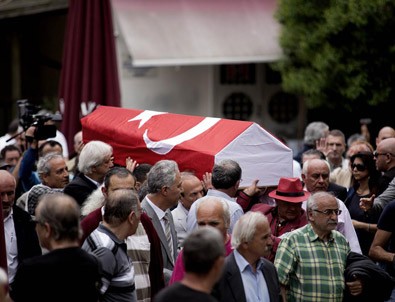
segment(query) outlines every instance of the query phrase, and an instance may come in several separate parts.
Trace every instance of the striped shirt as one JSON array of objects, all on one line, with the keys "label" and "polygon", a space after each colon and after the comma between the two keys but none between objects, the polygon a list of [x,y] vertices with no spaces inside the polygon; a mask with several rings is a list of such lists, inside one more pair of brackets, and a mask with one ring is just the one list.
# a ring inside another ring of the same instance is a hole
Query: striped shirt
[{"label": "striped shirt", "polygon": [[136,302],[136,294],[134,280],[134,269],[131,261],[127,253],[126,243],[120,240],[107,228],[102,223],[88,236],[81,248],[97,256],[101,264],[102,270],[102,274],[101,301]]},{"label": "striped shirt", "polygon": [[327,242],[320,240],[310,224],[294,231],[288,236],[282,239],[279,245],[274,263],[277,269],[280,283],[287,287],[287,301],[342,301],[343,295],[343,291],[345,287],[344,274],[347,256],[350,251],[350,247],[344,236],[336,231],[331,231],[331,239]]},{"label": "striped shirt", "polygon": [[127,248],[127,252],[133,263],[135,274],[135,280],[137,297],[137,301],[142,302],[151,302],[151,286],[149,274],[150,256],[150,251],[151,245],[148,238],[147,234],[141,222],[140,222],[136,231],[136,233],[126,239]]}]

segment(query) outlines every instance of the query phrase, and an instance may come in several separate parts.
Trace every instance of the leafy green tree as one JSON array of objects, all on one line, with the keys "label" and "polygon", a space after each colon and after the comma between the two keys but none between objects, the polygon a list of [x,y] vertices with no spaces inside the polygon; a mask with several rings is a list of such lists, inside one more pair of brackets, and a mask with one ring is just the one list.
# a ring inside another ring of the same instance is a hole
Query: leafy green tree
[{"label": "leafy green tree", "polygon": [[313,108],[325,105],[331,108],[341,106],[349,109],[361,104],[375,105],[394,99],[395,92],[395,0],[279,0],[276,16],[282,26],[280,37],[280,43],[284,53],[284,59],[273,64],[273,68],[281,73],[284,91],[304,96],[308,107]]}]

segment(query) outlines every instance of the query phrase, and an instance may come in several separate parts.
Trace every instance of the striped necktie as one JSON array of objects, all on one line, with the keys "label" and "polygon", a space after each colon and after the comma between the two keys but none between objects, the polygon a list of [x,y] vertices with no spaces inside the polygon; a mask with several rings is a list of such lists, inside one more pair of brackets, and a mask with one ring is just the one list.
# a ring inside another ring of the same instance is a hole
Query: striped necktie
[{"label": "striped necktie", "polygon": [[163,220],[165,225],[165,235],[168,243],[171,256],[170,258],[172,262],[173,263],[174,263],[173,254],[173,242],[171,234],[170,223],[169,216],[168,218],[169,213],[167,212],[166,211],[164,218],[163,216]]}]

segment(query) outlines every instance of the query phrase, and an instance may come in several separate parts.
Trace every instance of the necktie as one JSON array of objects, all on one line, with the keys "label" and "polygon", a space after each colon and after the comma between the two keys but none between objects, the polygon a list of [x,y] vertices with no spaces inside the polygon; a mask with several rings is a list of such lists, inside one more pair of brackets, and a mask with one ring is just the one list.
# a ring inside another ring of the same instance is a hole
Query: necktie
[{"label": "necktie", "polygon": [[170,258],[173,263],[174,263],[173,254],[173,243],[171,234],[170,223],[169,216],[168,218],[169,213],[167,211],[165,215],[163,218],[165,226],[165,235],[168,243],[171,256]]}]

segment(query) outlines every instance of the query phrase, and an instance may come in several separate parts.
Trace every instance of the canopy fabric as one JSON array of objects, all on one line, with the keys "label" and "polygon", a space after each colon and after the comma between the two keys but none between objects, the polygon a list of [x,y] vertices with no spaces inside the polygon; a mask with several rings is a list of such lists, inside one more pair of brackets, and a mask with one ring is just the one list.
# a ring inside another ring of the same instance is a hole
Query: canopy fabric
[{"label": "canopy fabric", "polygon": [[148,163],[152,164],[163,159],[171,159],[177,162],[181,171],[193,171],[200,179],[205,172],[210,172],[214,164],[224,159],[232,159],[238,162],[242,169],[242,177],[241,186],[249,186],[255,179],[259,179],[259,186],[277,186],[280,177],[292,177],[292,150],[282,143],[256,123],[208,117],[203,117],[152,111],[128,109],[105,106],[99,106],[96,110],[82,119],[83,133],[84,142],[95,140],[100,140],[112,145],[114,151],[115,163],[124,166],[126,158],[130,157],[140,163]]},{"label": "canopy fabric", "polygon": [[73,150],[73,137],[81,129],[80,120],[81,115],[85,115],[86,107],[91,108],[98,104],[116,106],[120,106],[120,94],[113,27],[110,0],[83,0],[69,0],[69,9],[66,28],[59,93],[60,107],[63,117],[61,130],[68,142],[69,150]]},{"label": "canopy fabric", "polygon": [[206,64],[225,64],[261,62],[267,62],[277,60],[281,57],[282,53],[278,40],[280,25],[273,17],[276,7],[276,0],[134,0],[111,0],[116,19],[131,56],[133,65],[137,67],[150,66],[168,66]]}]

